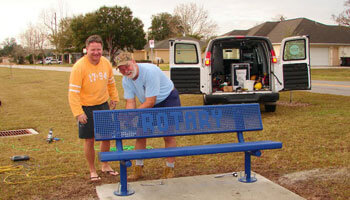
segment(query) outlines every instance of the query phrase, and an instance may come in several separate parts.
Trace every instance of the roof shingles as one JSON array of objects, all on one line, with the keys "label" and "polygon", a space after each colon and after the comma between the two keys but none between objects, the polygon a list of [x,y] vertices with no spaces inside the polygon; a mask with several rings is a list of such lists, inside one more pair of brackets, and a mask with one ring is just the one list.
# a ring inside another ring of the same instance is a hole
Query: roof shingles
[{"label": "roof shingles", "polygon": [[[168,39],[162,40],[160,41],[156,41],[155,44],[154,49],[159,49],[157,50],[164,49],[168,50],[169,48],[169,39],[172,39],[170,38]],[[199,42],[199,43],[201,47],[206,44],[205,43],[205,42],[197,40],[197,39],[190,37],[180,37],[175,39],[189,40],[193,40]],[[146,44],[144,48],[145,50],[149,50],[150,49],[149,44]]]},{"label": "roof shingles", "polygon": [[305,18],[297,18],[295,19],[288,20],[277,22],[266,22],[247,30],[234,30],[223,35],[241,35],[258,36],[262,36],[269,37],[272,43],[280,43],[283,38],[292,36],[303,35],[310,35],[310,43],[328,43],[337,44],[335,43],[344,44],[350,44],[350,27],[325,25]]}]

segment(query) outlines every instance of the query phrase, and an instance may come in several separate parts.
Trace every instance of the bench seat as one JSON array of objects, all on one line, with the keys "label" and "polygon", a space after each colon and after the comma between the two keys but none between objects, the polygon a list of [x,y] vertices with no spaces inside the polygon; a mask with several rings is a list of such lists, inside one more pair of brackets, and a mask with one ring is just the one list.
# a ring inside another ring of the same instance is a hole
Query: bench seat
[{"label": "bench seat", "polygon": [[225,153],[234,152],[255,151],[269,149],[277,149],[282,148],[282,143],[273,141],[257,141],[255,142],[234,143],[216,144],[209,145],[189,146],[181,147],[165,148],[149,149],[128,151],[114,152],[100,152],[99,157],[102,162],[111,161],[133,160],[138,159],[146,159],[166,157],[172,157],[187,156],[207,154]]},{"label": "bench seat", "polygon": [[[115,140],[116,144],[116,151],[110,152],[99,152],[99,160],[103,162],[112,161],[120,161],[120,184],[114,194],[120,196],[126,196],[131,195],[135,192],[127,185],[127,168],[132,165],[132,160],[170,157],[192,156],[197,155],[239,152],[244,152],[244,174],[238,179],[240,182],[251,183],[256,181],[256,178],[251,176],[251,156],[261,156],[261,150],[280,149],[283,143],[275,141],[245,141],[242,133],[247,132],[253,133],[263,130],[263,128],[259,104],[240,104],[205,106],[177,107],[139,109],[113,110],[93,111],[95,141],[111,140]],[[176,136],[176,137],[197,135],[214,134],[219,134],[222,133],[232,133],[237,135],[237,142],[231,143],[215,144],[215,139],[210,144],[206,144],[195,146],[183,146],[168,148],[161,148],[137,150],[123,150],[123,142],[130,139],[137,139]]]}]

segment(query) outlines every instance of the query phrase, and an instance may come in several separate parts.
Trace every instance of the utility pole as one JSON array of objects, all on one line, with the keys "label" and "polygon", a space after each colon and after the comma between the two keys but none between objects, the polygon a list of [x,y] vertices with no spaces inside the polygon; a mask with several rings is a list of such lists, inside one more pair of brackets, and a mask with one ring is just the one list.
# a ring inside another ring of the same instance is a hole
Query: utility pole
[{"label": "utility pole", "polygon": [[56,51],[55,59],[58,59],[57,54],[57,20],[56,11],[54,14],[54,24],[55,22],[54,26],[54,30],[55,28],[54,33],[54,37],[55,43],[54,41],[55,45],[55,53]]},{"label": "utility pole", "polygon": [[149,44],[151,51],[151,62],[152,64],[154,59],[153,58],[153,48],[155,47],[154,44],[154,40],[149,40]]},{"label": "utility pole", "polygon": [[55,28],[55,36],[57,33],[57,22],[56,11],[54,14]]}]

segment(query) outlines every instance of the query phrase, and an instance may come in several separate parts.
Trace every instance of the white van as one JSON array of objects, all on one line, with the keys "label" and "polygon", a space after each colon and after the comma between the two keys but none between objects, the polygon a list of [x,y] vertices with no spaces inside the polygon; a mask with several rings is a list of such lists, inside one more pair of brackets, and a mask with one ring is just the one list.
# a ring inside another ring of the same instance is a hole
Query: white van
[{"label": "white van", "polygon": [[281,50],[279,59],[277,60],[275,52],[269,39],[265,37],[249,36],[226,36],[213,39],[209,42],[205,52],[205,57],[202,62],[201,54],[201,50],[198,42],[189,40],[169,40],[170,44],[170,77],[178,91],[183,94],[203,93],[203,100],[205,105],[212,104],[247,103],[257,102],[263,104],[267,112],[274,112],[276,109],[276,103],[279,99],[279,91],[294,90],[311,90],[310,67],[309,36],[301,36],[285,38],[281,44]]}]

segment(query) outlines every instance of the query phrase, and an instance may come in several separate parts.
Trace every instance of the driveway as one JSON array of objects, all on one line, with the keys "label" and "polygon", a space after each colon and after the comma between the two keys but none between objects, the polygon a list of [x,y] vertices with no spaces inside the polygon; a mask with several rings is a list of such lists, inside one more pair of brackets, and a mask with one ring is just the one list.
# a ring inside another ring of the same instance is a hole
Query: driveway
[{"label": "driveway", "polygon": [[[25,69],[32,69],[41,70],[58,71],[62,71],[69,72],[71,71],[71,67],[67,67],[53,66],[42,66],[34,65],[36,66],[30,65],[0,65],[0,67],[14,68]],[[114,74],[117,75],[121,75],[117,70],[113,70]]]}]

